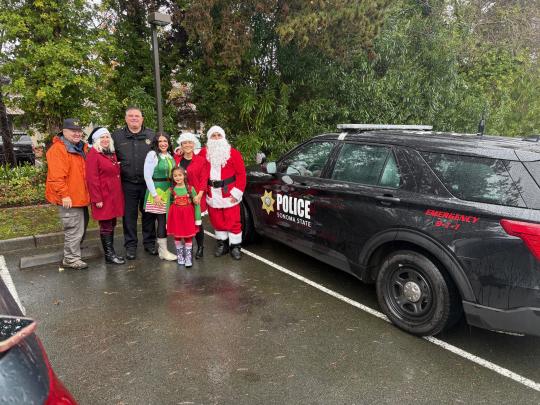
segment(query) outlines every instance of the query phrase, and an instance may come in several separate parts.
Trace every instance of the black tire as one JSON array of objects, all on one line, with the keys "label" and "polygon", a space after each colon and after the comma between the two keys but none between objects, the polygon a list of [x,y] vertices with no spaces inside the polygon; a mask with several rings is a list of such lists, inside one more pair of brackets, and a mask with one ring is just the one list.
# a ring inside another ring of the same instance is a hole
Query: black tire
[{"label": "black tire", "polygon": [[378,299],[381,309],[396,326],[412,334],[420,336],[428,336],[435,335],[456,323],[461,314],[461,306],[459,300],[459,294],[452,280],[424,255],[413,251],[402,250],[391,254],[384,261],[377,276],[376,285]]},{"label": "black tire", "polygon": [[248,245],[256,241],[258,236],[255,230],[252,215],[248,207],[247,207],[243,201],[240,205],[241,205],[241,210],[242,232],[242,240],[244,245]]}]

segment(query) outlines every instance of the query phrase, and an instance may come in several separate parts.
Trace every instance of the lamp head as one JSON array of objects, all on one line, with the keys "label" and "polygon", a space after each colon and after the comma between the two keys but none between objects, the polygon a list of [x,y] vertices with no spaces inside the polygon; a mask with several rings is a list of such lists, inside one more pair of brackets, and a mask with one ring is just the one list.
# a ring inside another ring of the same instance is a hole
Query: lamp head
[{"label": "lamp head", "polygon": [[149,14],[148,18],[148,22],[153,25],[160,26],[165,26],[171,23],[171,16],[167,14],[156,12],[154,12]]}]

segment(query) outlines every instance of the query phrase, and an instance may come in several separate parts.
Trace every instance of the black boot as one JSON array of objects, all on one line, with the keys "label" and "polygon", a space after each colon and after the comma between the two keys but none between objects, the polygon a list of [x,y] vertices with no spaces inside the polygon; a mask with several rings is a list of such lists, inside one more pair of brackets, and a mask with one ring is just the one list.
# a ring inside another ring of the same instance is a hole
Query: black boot
[{"label": "black boot", "polygon": [[158,250],[156,246],[154,245],[148,245],[144,247],[144,250],[149,254],[154,256],[158,255]]},{"label": "black boot", "polygon": [[214,254],[217,257],[223,256],[229,252],[229,246],[228,239],[224,240],[218,240]]},{"label": "black boot", "polygon": [[199,259],[203,257],[204,253],[204,247],[200,245],[198,245],[197,250],[195,256],[196,259]]},{"label": "black boot", "polygon": [[127,260],[135,260],[136,258],[136,248],[127,248],[126,251],[126,256]]},{"label": "black boot", "polygon": [[241,249],[241,245],[239,244],[231,244],[230,247],[230,254],[232,258],[236,260],[240,260],[242,256]]},{"label": "black boot", "polygon": [[101,240],[104,252],[105,259],[106,263],[116,264],[118,265],[126,263],[123,259],[121,259],[115,255],[113,245],[113,238],[111,234],[101,234]]},{"label": "black boot", "polygon": [[202,227],[202,225],[200,225],[200,227],[199,231],[195,236],[195,237],[197,244],[197,250],[195,256],[196,259],[199,259],[203,257],[204,251],[204,231]]},{"label": "black boot", "polygon": [[125,261],[125,259],[124,257],[117,254],[114,248],[114,227],[113,230],[111,234],[112,244],[113,254],[119,259]]}]

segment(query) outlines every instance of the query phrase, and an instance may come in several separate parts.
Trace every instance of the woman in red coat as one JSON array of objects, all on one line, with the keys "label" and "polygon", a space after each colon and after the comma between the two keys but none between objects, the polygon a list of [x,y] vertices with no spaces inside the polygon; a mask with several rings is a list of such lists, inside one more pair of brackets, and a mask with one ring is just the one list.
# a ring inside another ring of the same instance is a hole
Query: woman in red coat
[{"label": "woman in red coat", "polygon": [[106,128],[98,128],[92,132],[92,147],[86,158],[86,179],[89,191],[93,218],[99,222],[101,240],[103,247],[106,262],[114,264],[125,264],[124,258],[116,255],[113,244],[114,238],[114,229],[117,222],[116,218],[124,216],[124,199],[120,176],[120,166],[114,151],[114,144],[109,132]]},{"label": "woman in red coat", "polygon": [[[189,132],[181,133],[177,141],[179,146],[175,150],[174,158],[177,165],[182,167],[186,170],[189,184],[193,185],[198,194],[195,202],[199,204],[202,217],[207,214],[206,198],[204,194],[206,189],[202,176],[202,172],[206,162],[206,149],[201,150],[200,143],[195,134]],[[195,256],[196,259],[203,257],[204,245],[204,230],[201,222],[198,233],[194,236],[197,242],[197,250]]]}]

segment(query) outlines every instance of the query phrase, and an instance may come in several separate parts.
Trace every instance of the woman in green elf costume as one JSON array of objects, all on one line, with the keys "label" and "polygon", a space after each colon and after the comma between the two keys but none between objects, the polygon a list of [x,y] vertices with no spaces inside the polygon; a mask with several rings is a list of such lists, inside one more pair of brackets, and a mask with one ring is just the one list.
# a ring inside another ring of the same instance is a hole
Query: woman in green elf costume
[{"label": "woman in green elf costume", "polygon": [[151,151],[147,154],[144,165],[144,176],[147,187],[144,206],[145,211],[154,215],[157,222],[157,232],[158,254],[161,259],[173,261],[177,259],[177,256],[167,250],[167,242],[166,215],[170,201],[170,175],[172,170],[175,166],[175,162],[172,156],[172,151],[170,137],[164,133],[157,133],[152,142]]}]

